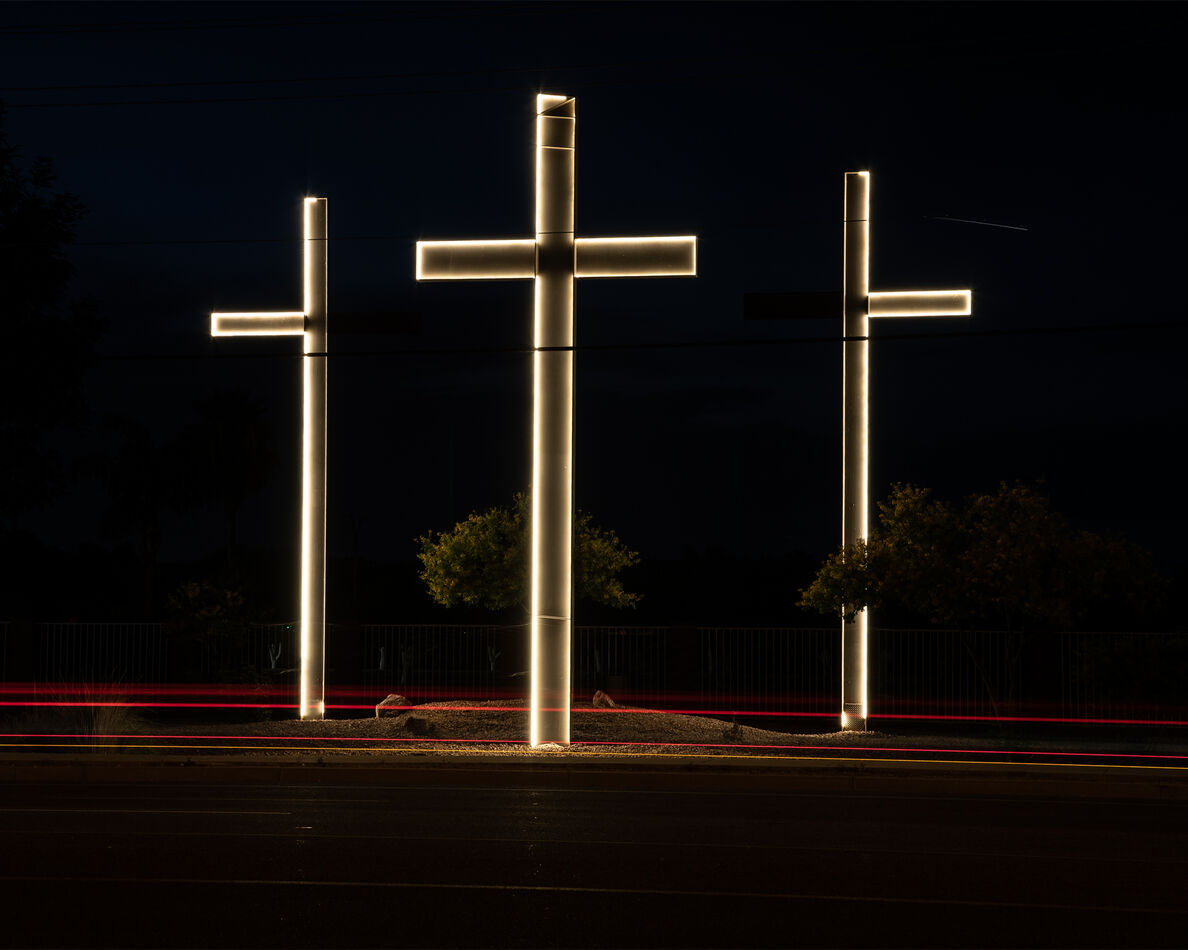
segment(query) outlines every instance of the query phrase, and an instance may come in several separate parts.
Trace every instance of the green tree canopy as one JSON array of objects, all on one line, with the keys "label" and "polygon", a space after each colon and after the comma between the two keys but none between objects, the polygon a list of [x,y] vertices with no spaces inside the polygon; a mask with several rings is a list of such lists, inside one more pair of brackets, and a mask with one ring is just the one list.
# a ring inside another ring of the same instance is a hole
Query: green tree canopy
[{"label": "green tree canopy", "polygon": [[[511,507],[494,507],[482,513],[474,512],[447,533],[430,532],[419,538],[422,569],[420,576],[434,602],[447,606],[467,605],[499,610],[514,606],[526,607],[530,597],[529,558],[530,547],[531,501],[526,493],[516,493]],[[619,575],[626,568],[639,562],[638,553],[627,549],[613,532],[597,526],[591,515],[578,510],[574,525],[574,584],[576,597],[615,607],[635,607],[642,595],[626,591]]]},{"label": "green tree canopy", "polygon": [[1159,615],[1165,588],[1150,554],[1125,540],[1073,529],[1064,517],[1052,510],[1047,497],[1029,486],[1001,484],[996,493],[971,495],[960,509],[930,497],[930,490],[896,483],[888,499],[879,503],[879,525],[867,541],[843,547],[826,559],[810,587],[801,592],[801,606],[850,619],[862,608],[886,608],[941,624],[969,626],[992,622],[1014,630],[1028,627],[1065,628],[1089,618],[1126,617],[1134,622]]}]

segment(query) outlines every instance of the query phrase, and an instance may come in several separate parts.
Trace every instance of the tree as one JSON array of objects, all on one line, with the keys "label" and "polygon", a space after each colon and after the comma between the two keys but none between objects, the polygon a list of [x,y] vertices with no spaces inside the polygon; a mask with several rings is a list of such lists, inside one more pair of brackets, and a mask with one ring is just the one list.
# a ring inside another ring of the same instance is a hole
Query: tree
[{"label": "tree", "polygon": [[49,433],[63,425],[77,425],[84,419],[82,382],[102,327],[92,302],[68,300],[67,289],[74,269],[64,254],[84,213],[82,202],[73,194],[54,191],[55,175],[50,159],[37,156],[26,173],[17,163],[18,150],[9,144],[0,126],[0,286],[4,290],[5,344],[0,349],[0,455],[5,461],[0,493],[10,526],[18,514],[49,503],[63,483],[61,458],[46,440]]},{"label": "tree", "polygon": [[1073,529],[1063,516],[1051,510],[1049,498],[1028,486],[1001,484],[996,493],[971,495],[960,511],[930,497],[930,490],[897,483],[887,500],[879,503],[879,526],[866,542],[844,547],[827,558],[810,587],[801,592],[801,606],[851,619],[863,608],[887,608],[944,625],[971,626],[992,622],[1011,630],[1029,628],[1064,629],[1091,616],[1096,620],[1158,616],[1164,589],[1150,554],[1123,539]]},{"label": "tree", "polygon": [[[530,546],[531,500],[524,492],[516,494],[511,508],[495,507],[481,513],[474,512],[447,533],[429,533],[418,538],[423,569],[420,574],[433,601],[446,606],[470,605],[498,611],[515,605],[526,609],[530,596],[529,559]],[[598,527],[591,515],[578,510],[574,520],[574,584],[576,596],[614,607],[635,607],[642,595],[626,591],[619,576],[622,570],[639,562],[639,554],[626,548],[614,532]]]}]

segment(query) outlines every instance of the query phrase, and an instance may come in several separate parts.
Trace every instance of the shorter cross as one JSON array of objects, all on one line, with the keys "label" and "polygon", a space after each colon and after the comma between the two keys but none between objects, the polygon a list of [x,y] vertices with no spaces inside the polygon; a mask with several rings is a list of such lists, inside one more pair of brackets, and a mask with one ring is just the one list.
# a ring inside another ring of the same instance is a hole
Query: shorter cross
[{"label": "shorter cross", "polygon": [[[843,293],[777,294],[746,294],[744,303],[745,315],[752,319],[825,317],[843,313],[843,545],[850,546],[868,537],[869,417],[869,318],[968,316],[972,313],[972,292],[968,290],[870,292],[869,287],[869,171],[845,173],[843,231]],[[864,609],[849,623],[843,622],[842,649],[842,695],[841,728],[864,730],[868,713],[868,615]]]},{"label": "shorter cross", "polygon": [[303,336],[303,437],[302,460],[300,640],[301,675],[299,709],[301,719],[324,719],[324,691],[326,521],[327,198],[306,198],[303,204],[303,311],[211,313],[211,336]]}]

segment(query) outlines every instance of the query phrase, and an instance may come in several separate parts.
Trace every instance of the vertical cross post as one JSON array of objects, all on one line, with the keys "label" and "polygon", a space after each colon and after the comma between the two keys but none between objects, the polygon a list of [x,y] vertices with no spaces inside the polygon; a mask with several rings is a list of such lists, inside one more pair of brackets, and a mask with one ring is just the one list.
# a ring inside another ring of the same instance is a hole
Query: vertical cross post
[{"label": "vertical cross post", "polygon": [[[843,545],[851,545],[868,535],[868,370],[869,366],[868,271],[869,224],[868,215],[868,172],[846,173],[845,179],[843,237],[843,512],[842,523]],[[865,728],[867,701],[867,612],[863,609],[849,622],[842,621],[842,728]]]},{"label": "vertical cross post", "polygon": [[[869,319],[874,318],[929,316],[969,316],[973,310],[971,290],[869,292],[869,171],[847,172],[844,180],[843,260],[843,497],[842,528],[843,544],[850,546],[868,537],[869,408]],[[851,622],[842,624],[842,692],[841,727],[848,730],[865,730],[868,714],[868,614],[862,609]]]},{"label": "vertical cross post", "polygon": [[585,239],[575,238],[575,169],[576,111],[573,97],[541,94],[537,96],[536,146],[535,237],[529,240],[468,241],[419,241],[416,246],[417,280],[532,278],[534,282],[534,334],[533,461],[531,546],[531,633],[530,742],[533,747],[546,743],[570,743],[570,663],[572,630],[574,277],[696,276],[696,240],[694,236]]},{"label": "vertical cross post", "polygon": [[301,673],[299,709],[301,719],[324,719],[325,589],[326,543],[326,439],[328,282],[327,277],[327,198],[306,198],[303,204],[303,311],[211,313],[211,336],[303,336],[303,409],[300,599],[300,643]]},{"label": "vertical cross post", "polygon": [[552,96],[538,98],[536,162],[535,232],[537,260],[535,282],[532,510],[531,544],[531,623],[530,744],[552,741],[568,745],[571,679],[570,660],[572,628],[573,413],[575,134],[575,101],[571,98]]}]

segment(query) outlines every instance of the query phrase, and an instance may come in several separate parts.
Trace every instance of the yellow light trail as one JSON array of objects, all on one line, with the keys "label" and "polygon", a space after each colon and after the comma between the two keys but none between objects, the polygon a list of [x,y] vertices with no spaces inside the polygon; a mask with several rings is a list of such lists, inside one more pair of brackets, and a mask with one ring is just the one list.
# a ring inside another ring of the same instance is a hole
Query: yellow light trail
[{"label": "yellow light trail", "polygon": [[[905,764],[1066,768],[1119,769],[1165,771],[1188,771],[1188,766],[1003,760],[908,758],[775,754],[636,752],[588,749],[575,742],[572,748],[581,748],[581,752],[570,752],[566,757],[591,757],[689,758],[790,761],[851,762],[867,764]],[[399,746],[366,746],[352,747],[293,746],[196,745],[86,743],[0,743],[0,747],[32,749],[48,748],[129,750],[134,749],[165,749],[175,752],[194,750],[280,751],[294,753],[307,752],[402,751]],[[539,757],[541,753],[531,750],[525,740],[501,739],[497,740],[470,740],[484,743],[517,746],[512,751]],[[395,742],[411,744],[430,741],[449,747],[449,741],[434,740],[400,739]],[[446,752],[475,751],[470,745],[457,748],[444,748],[428,750]],[[548,751],[547,755],[567,755],[562,749]]]}]

